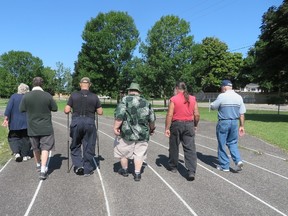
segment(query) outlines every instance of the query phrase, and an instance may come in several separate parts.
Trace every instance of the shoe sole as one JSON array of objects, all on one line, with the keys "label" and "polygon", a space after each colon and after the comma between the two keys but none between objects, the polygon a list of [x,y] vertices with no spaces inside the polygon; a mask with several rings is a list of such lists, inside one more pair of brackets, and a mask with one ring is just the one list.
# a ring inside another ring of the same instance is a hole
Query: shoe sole
[{"label": "shoe sole", "polygon": [[217,170],[219,170],[225,172],[229,172],[231,170],[229,169],[224,169],[218,166],[217,165]]}]

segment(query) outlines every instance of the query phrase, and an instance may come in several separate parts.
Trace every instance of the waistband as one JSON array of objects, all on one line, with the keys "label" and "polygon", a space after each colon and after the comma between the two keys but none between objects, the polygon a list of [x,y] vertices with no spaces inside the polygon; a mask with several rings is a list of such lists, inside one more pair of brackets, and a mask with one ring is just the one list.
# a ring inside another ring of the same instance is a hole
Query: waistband
[{"label": "waistband", "polygon": [[194,120],[174,120],[171,122],[194,122]]},{"label": "waistband", "polygon": [[222,121],[233,120],[240,120],[237,118],[235,119],[218,119],[218,121]]}]

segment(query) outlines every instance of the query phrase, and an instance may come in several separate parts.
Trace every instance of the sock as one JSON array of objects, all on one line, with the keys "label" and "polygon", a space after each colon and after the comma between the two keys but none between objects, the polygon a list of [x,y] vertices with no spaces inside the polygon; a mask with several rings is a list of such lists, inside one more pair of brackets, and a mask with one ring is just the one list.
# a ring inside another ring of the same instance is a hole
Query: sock
[{"label": "sock", "polygon": [[39,163],[37,163],[36,166],[39,167],[42,165]]},{"label": "sock", "polygon": [[135,169],[135,174],[140,174],[140,171],[136,170]]},{"label": "sock", "polygon": [[45,174],[46,170],[46,166],[41,166],[41,172],[44,172]]}]

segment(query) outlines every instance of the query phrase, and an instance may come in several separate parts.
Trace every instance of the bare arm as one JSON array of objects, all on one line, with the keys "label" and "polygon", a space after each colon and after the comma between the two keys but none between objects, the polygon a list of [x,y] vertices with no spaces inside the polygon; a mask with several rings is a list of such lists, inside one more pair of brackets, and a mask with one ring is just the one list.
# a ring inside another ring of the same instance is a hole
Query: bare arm
[{"label": "bare arm", "polygon": [[194,108],[194,125],[196,131],[200,118],[200,115],[198,107],[198,103],[196,101]]},{"label": "bare arm", "polygon": [[71,107],[68,105],[66,105],[64,109],[64,113],[67,114],[71,112]]},{"label": "bare arm", "polygon": [[96,110],[96,111],[98,115],[103,115],[103,108],[101,107]]},{"label": "bare arm", "polygon": [[241,114],[239,120],[240,123],[239,128],[239,136],[243,136],[245,133],[244,124],[245,118],[244,114]]},{"label": "bare arm", "polygon": [[120,135],[120,128],[123,121],[121,120],[117,120],[117,118],[114,122],[114,134],[118,136]]},{"label": "bare arm", "polygon": [[174,111],[174,103],[172,102],[170,102],[166,116],[165,125],[165,135],[168,137],[170,137],[170,128],[172,121],[172,119]]}]

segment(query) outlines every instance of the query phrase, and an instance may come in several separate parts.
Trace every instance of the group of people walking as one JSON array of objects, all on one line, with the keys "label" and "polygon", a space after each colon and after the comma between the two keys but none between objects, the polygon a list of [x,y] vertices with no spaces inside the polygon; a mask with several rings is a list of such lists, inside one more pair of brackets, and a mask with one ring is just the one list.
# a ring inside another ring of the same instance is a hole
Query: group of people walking
[{"label": "group of people walking", "polygon": [[[29,93],[29,87],[23,83],[19,85],[17,94],[12,95],[6,108],[3,126],[9,126],[8,140],[16,161],[30,160],[29,151],[32,147],[37,170],[40,172],[39,177],[42,181],[48,177],[47,163],[49,151],[54,150],[55,142],[51,116],[51,111],[56,112],[58,108],[51,95],[42,89],[43,81],[42,77],[34,77],[33,82],[33,89]],[[129,160],[133,160],[133,175],[135,181],[141,181],[142,166],[147,157],[148,144],[150,136],[154,134],[156,127],[156,116],[150,103],[142,96],[139,84],[132,82],[128,89],[128,94],[123,97],[115,110],[113,131],[115,135],[114,148],[114,157],[119,159],[121,167],[117,172],[124,177],[129,176]],[[88,77],[83,77],[80,81],[80,91],[73,92],[69,98],[64,110],[66,114],[72,113],[72,120],[70,126],[70,135],[72,139],[70,148],[75,175],[91,176],[96,168],[95,158],[95,149],[97,138],[97,129],[95,123],[95,114],[103,115],[102,105],[98,96],[90,91],[91,82]],[[192,182],[195,178],[197,163],[197,157],[195,143],[195,136],[200,118],[196,98],[188,93],[186,84],[182,82],[177,82],[174,89],[174,94],[170,99],[165,124],[165,134],[169,139],[169,157],[167,169],[173,173],[178,172],[179,146],[182,142],[185,164],[187,170],[187,180]],[[228,80],[224,80],[221,85],[221,93],[211,105],[211,109],[218,109],[218,123],[216,129],[218,144],[218,154],[219,164],[216,168],[222,171],[229,171],[230,161],[225,149],[227,144],[237,171],[241,170],[243,165],[238,148],[238,135],[244,135],[244,114],[246,110],[241,96],[232,89],[232,83]],[[238,129],[238,120],[241,124]]]}]

